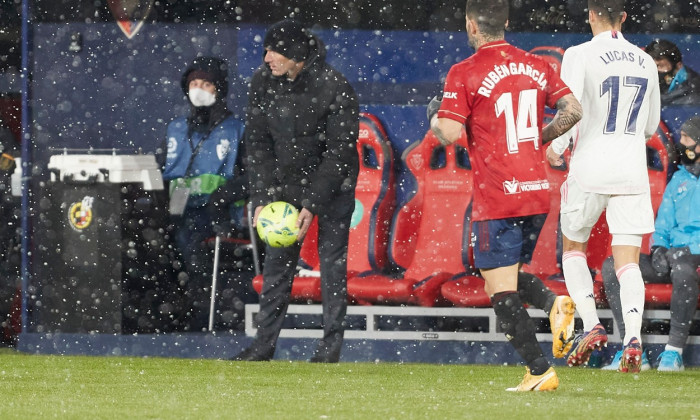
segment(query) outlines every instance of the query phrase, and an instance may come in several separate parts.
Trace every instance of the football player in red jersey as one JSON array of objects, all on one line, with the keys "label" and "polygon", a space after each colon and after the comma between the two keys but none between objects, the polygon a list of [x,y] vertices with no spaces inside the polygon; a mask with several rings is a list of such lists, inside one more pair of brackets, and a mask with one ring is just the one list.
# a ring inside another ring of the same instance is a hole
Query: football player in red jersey
[{"label": "football player in red jersey", "polygon": [[[476,238],[474,249],[475,264],[482,274],[498,320],[508,339],[527,364],[527,372],[522,382],[512,391],[555,390],[559,382],[556,373],[544,356],[536,337],[534,325],[523,305],[518,292],[518,272],[520,264],[530,261],[540,231],[549,210],[549,191],[542,145],[568,131],[581,117],[581,106],[553,68],[541,58],[514,47],[503,39],[508,17],[508,0],[468,0],[466,6],[466,27],[470,45],[477,51],[471,57],[453,66],[447,75],[441,104],[436,99],[429,106],[430,127],[445,145],[458,141],[464,126],[467,134],[469,153],[474,173],[473,228]],[[542,128],[545,105],[558,110],[551,123]]]}]

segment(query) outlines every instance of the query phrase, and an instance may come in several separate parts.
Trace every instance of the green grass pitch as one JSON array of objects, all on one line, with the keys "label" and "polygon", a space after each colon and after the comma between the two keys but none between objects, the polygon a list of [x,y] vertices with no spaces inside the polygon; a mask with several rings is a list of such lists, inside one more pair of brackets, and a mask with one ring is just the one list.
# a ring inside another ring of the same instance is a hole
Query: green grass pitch
[{"label": "green grass pitch", "polygon": [[697,419],[700,415],[700,400],[697,395],[700,384],[700,369],[694,368],[678,373],[645,372],[636,375],[582,368],[557,367],[561,385],[556,392],[509,393],[504,388],[517,385],[525,371],[523,367],[504,366],[367,363],[312,364],[298,361],[241,362],[201,359],[183,359],[28,355],[4,349],[0,353],[0,419],[383,419],[593,419]]}]

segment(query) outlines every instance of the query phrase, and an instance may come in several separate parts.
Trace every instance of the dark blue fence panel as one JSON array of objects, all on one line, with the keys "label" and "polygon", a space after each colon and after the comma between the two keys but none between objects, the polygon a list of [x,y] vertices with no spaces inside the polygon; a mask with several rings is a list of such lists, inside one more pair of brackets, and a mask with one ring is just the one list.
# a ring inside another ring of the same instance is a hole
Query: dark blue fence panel
[{"label": "dark blue fence panel", "polygon": [[[180,77],[186,65],[198,54],[221,56],[229,60],[231,85],[229,104],[238,117],[244,118],[248,82],[253,72],[262,62],[265,27],[258,25],[147,24],[131,39],[127,39],[114,23],[72,23],[68,24],[38,24],[35,28],[33,94],[35,166],[41,170],[48,160],[49,148],[87,148],[153,152],[163,139],[167,123],[173,118],[188,113],[188,106],[180,87]],[[317,30],[328,49],[328,61],[346,75],[358,93],[363,110],[375,114],[383,123],[398,157],[408,145],[423,138],[428,127],[425,117],[425,106],[431,97],[442,90],[442,81],[450,67],[473,53],[465,33],[350,30]],[[509,33],[505,36],[510,43],[527,50],[544,45],[566,48],[590,39],[590,34],[540,33]],[[664,34],[666,38],[678,44],[688,65],[700,70],[700,55],[696,54],[700,40],[700,35]],[[700,107],[668,107],[663,109],[662,117],[677,140],[682,121],[700,111]],[[630,41],[642,47],[651,41],[655,34],[628,36]],[[82,50],[70,51],[71,37],[74,33],[82,36]]]}]

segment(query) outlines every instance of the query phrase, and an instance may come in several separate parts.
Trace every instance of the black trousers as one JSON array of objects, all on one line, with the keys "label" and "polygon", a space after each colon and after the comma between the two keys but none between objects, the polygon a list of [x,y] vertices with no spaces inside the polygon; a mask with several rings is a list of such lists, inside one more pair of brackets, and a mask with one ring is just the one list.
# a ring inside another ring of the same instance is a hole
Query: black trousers
[{"label": "black trousers", "polygon": [[[335,211],[318,216],[318,245],[319,249],[324,335],[315,354],[322,356],[338,356],[342,347],[345,327],[345,317],[347,309],[347,254],[350,223],[354,205],[354,200],[337,200],[333,206]],[[290,301],[292,284],[301,247],[298,243],[286,248],[274,248],[267,245],[263,271],[263,284],[260,296],[260,310],[256,316],[257,332],[254,345],[261,349],[275,347]]]}]

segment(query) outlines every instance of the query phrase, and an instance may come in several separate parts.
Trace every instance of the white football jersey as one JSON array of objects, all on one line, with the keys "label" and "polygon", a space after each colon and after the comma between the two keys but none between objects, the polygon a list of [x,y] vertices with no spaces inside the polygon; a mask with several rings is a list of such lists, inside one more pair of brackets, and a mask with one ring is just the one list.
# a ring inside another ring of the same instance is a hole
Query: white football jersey
[{"label": "white football jersey", "polygon": [[653,59],[641,49],[625,40],[620,32],[609,31],[598,34],[590,41],[567,49],[564,55],[561,70],[561,77],[581,103],[583,110],[582,120],[568,134],[555,140],[554,151],[562,150],[572,136],[574,143],[569,173],[585,191],[603,194],[639,194],[649,190],[645,142],[656,131],[660,118],[660,99],[657,68]]}]

